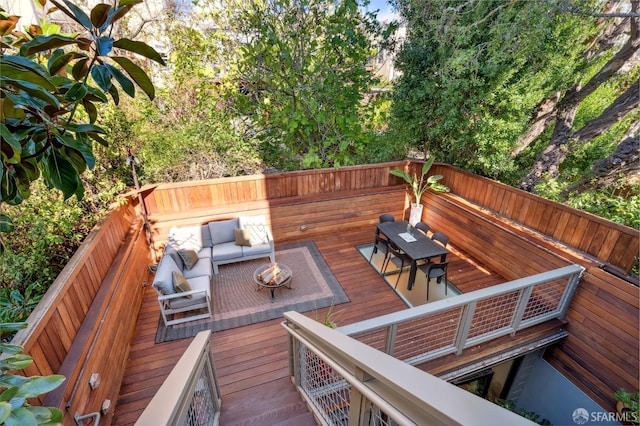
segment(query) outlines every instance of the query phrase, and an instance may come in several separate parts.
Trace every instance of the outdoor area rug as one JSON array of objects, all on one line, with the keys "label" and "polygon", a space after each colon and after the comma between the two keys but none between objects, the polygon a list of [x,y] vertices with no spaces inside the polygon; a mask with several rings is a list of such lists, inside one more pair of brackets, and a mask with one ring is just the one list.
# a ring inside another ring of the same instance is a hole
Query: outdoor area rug
[{"label": "outdoor area rug", "polygon": [[160,315],[156,337],[156,343],[195,336],[200,331],[209,329],[215,332],[282,317],[283,312],[292,311],[304,312],[348,302],[349,299],[313,242],[302,242],[281,247],[275,251],[276,262],[284,264],[291,268],[293,278],[290,284],[291,288],[283,287],[275,289],[275,303],[271,302],[271,294],[268,288],[257,290],[258,286],[253,280],[253,273],[259,267],[270,262],[267,258],[234,263],[220,266],[219,274],[214,274],[212,285],[212,318],[165,327]]},{"label": "outdoor area rug", "polygon": [[[427,290],[426,275],[418,269],[412,290],[407,289],[409,270],[408,266],[402,273],[396,288],[396,282],[398,275],[394,273],[398,268],[392,263],[387,267],[387,271],[392,273],[383,277],[385,281],[398,295],[408,307],[412,307],[455,296],[462,293],[449,281],[446,295],[445,290],[444,282],[438,283],[436,279],[431,279],[429,283],[429,301],[426,296]],[[369,260],[373,249],[373,244],[366,244],[355,247],[367,261]],[[384,254],[377,252],[373,257],[371,266],[379,272],[384,258]]]}]

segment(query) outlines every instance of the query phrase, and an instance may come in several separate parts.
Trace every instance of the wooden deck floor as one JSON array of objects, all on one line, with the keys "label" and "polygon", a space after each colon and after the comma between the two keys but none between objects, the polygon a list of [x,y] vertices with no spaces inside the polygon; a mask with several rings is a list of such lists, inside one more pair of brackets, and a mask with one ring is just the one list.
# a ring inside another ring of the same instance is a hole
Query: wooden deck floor
[{"label": "wooden deck floor", "polygon": [[[220,384],[222,401],[221,425],[314,425],[315,421],[288,377],[287,336],[279,319],[214,333],[211,339],[212,352]],[[115,408],[112,425],[133,425],[191,341],[187,339],[158,344],[154,342],[159,313],[155,292],[149,287],[146,292],[120,393]],[[354,246],[372,241],[373,230],[369,227],[354,229],[336,236],[313,238],[317,246],[352,302],[337,307],[340,326],[404,309],[405,305],[358,252]],[[459,251],[453,243],[450,251],[449,279],[464,293],[503,282],[504,279]],[[315,314],[322,316],[324,309]],[[277,242],[283,244],[294,241]]]}]

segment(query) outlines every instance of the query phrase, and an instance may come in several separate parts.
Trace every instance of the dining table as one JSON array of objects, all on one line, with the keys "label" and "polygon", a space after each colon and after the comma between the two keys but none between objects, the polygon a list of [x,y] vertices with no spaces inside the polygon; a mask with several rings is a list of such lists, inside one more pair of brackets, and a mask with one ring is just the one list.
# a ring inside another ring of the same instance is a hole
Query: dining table
[{"label": "dining table", "polygon": [[446,261],[446,256],[449,252],[445,247],[429,238],[407,221],[395,221],[393,222],[386,222],[377,224],[377,230],[411,259],[411,263],[407,289],[411,290],[415,281],[417,269],[417,263],[422,260],[428,261],[439,256],[441,262]]}]

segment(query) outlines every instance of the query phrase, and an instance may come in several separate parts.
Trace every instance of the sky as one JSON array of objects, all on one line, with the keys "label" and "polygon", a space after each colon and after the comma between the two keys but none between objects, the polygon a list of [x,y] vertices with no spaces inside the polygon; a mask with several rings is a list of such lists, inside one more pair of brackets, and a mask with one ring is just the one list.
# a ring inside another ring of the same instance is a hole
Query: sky
[{"label": "sky", "polygon": [[368,9],[372,11],[378,9],[379,9],[378,16],[378,20],[382,22],[385,21],[389,21],[393,19],[394,15],[391,7],[387,0],[371,0]]}]

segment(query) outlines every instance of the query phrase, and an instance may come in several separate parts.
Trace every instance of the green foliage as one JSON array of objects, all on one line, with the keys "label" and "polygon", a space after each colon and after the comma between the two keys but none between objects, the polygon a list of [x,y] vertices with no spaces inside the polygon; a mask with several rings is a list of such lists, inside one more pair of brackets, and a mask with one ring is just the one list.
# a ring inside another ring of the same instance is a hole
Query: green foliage
[{"label": "green foliage", "polygon": [[621,413],[627,416],[627,420],[631,423],[635,425],[640,424],[640,408],[639,404],[640,398],[640,392],[636,392],[634,393],[626,391],[627,390],[623,388],[619,388],[614,394],[616,401],[622,403]]},{"label": "green foliage", "polygon": [[530,116],[541,101],[579,80],[585,62],[581,55],[595,28],[594,20],[558,12],[545,3],[520,1],[512,2],[478,0],[455,4],[442,0],[428,0],[417,2],[397,0],[398,8],[409,24],[409,36],[398,56],[397,65],[403,73],[395,87],[391,126],[414,146],[422,150],[422,144],[444,161],[484,175],[498,178],[517,174],[517,167],[509,153],[518,138],[528,128]]},{"label": "green foliage", "polygon": [[424,164],[419,177],[415,174],[412,176],[405,171],[400,169],[396,169],[389,171],[393,175],[403,178],[409,185],[414,195],[415,203],[419,204],[422,196],[427,189],[430,188],[436,191],[443,192],[449,192],[449,188],[438,181],[444,177],[441,175],[426,176],[435,161],[435,157],[430,157]]},{"label": "green foliage", "polygon": [[[146,44],[124,38],[115,40],[111,35],[114,25],[142,0],[121,0],[117,5],[97,4],[89,14],[67,0],[50,0],[56,8],[77,23],[83,31],[83,36],[55,33],[55,27],[49,25],[46,36],[40,26],[30,26],[27,34],[14,30],[16,21],[0,8],[0,17],[2,41],[0,45],[0,130],[1,134],[0,191],[0,204],[17,205],[30,196],[32,183],[42,177],[48,187],[60,190],[66,199],[75,194],[78,199],[82,198],[85,190],[80,178],[81,173],[95,166],[92,142],[105,144],[104,129],[96,125],[99,104],[108,102],[107,92],[117,104],[119,93],[116,84],[130,96],[134,96],[136,84],[150,99],[154,97],[154,87],[146,73],[132,61],[116,52],[128,51],[164,65],[159,54]],[[79,119],[82,110],[86,120]],[[7,222],[8,216],[4,215],[0,219]]]},{"label": "green foliage", "polygon": [[[27,401],[28,398],[33,398],[49,392],[57,388],[66,378],[61,375],[39,376],[26,377],[8,373],[14,370],[21,370],[29,366],[33,361],[31,357],[23,354],[23,350],[21,346],[4,343],[0,343],[0,391],[0,424],[13,425],[28,425],[61,424],[64,415],[58,408],[52,407],[31,406]],[[26,327],[26,323],[0,323],[0,333],[4,334],[13,332]]]},{"label": "green foliage", "polygon": [[237,23],[240,33],[253,35],[239,49],[236,80],[241,85],[234,97],[239,114],[248,117],[256,135],[260,140],[264,162],[280,169],[335,167],[351,164],[363,156],[369,135],[363,128],[361,123],[373,120],[374,102],[364,102],[364,95],[376,81],[363,65],[373,52],[373,41],[380,30],[373,14],[362,14],[356,0],[338,2],[327,0],[268,0],[263,2],[249,2],[237,14]]}]

